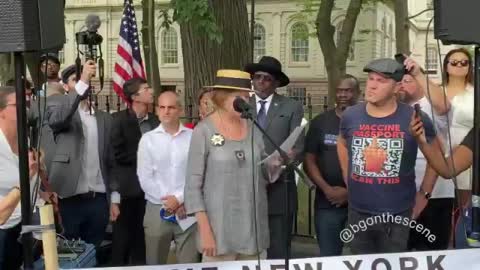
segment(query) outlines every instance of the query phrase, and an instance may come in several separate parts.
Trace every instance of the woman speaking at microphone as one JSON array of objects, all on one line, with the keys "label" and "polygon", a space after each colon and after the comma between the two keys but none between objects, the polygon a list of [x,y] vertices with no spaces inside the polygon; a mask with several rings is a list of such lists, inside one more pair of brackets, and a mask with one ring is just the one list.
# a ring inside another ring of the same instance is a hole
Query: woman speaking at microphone
[{"label": "woman speaking at microphone", "polygon": [[265,257],[269,242],[266,178],[260,164],[264,146],[261,134],[256,130],[252,133],[252,124],[241,118],[241,114],[234,110],[233,103],[236,97],[241,97],[247,100],[251,91],[250,73],[234,70],[218,70],[217,75],[211,98],[215,108],[214,112],[198,124],[193,132],[189,153],[185,191],[185,207],[188,215],[195,215],[197,219],[199,238],[197,242],[199,250],[203,255],[203,262],[215,261],[252,260],[258,256]]}]

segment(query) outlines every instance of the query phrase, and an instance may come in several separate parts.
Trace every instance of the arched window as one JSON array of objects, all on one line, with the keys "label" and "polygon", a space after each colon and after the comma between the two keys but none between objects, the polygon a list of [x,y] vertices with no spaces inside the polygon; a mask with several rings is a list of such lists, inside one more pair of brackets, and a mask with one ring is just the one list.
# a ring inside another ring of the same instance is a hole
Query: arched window
[{"label": "arched window", "polygon": [[[335,43],[337,47],[338,47],[340,40],[340,32],[342,31],[343,27],[344,20],[340,20],[335,26]],[[351,40],[348,57],[349,62],[350,61],[354,61],[355,59],[355,37],[354,39],[355,34],[353,32]]]},{"label": "arched window", "polygon": [[254,61],[257,62],[259,61],[261,57],[265,56],[266,52],[266,32],[264,27],[260,24],[256,23],[254,27]]},{"label": "arched window", "polygon": [[394,40],[395,38],[393,32],[393,28],[392,24],[389,24],[388,33],[388,35],[389,39],[387,40],[388,44],[388,48],[387,57],[392,57],[393,55],[393,50]]},{"label": "arched window", "polygon": [[170,28],[165,30],[162,34],[161,41],[162,63],[165,64],[177,64],[178,62],[178,44],[177,33],[175,29],[171,27]]},{"label": "arched window", "polygon": [[335,43],[337,47],[338,47],[340,40],[340,33],[343,27],[343,23],[344,21],[342,20],[338,22],[335,26]]},{"label": "arched window", "polygon": [[382,58],[386,57],[386,51],[387,33],[386,18],[383,18],[381,25],[380,45],[380,57]]},{"label": "arched window", "polygon": [[292,26],[291,31],[291,62],[308,62],[309,58],[309,36],[308,27],[303,23],[297,23]]}]

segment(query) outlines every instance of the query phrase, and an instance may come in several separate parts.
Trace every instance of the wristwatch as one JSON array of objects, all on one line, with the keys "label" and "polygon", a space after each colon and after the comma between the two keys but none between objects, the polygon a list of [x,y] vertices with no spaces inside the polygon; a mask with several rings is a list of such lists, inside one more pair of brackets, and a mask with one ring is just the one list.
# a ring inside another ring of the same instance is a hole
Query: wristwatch
[{"label": "wristwatch", "polygon": [[424,189],[420,189],[419,192],[423,194],[428,201],[431,197],[431,193],[424,191],[422,190]]}]

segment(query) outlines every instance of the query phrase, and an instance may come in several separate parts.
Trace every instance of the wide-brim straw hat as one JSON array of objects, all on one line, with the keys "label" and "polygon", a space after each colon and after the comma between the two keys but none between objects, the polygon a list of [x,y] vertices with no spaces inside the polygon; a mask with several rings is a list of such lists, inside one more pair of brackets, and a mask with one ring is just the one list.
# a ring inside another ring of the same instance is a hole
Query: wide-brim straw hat
[{"label": "wide-brim straw hat", "polygon": [[213,86],[205,86],[205,88],[219,89],[232,90],[244,91],[253,92],[251,85],[251,77],[249,73],[243,71],[237,70],[233,70],[223,69],[217,71],[215,83]]}]

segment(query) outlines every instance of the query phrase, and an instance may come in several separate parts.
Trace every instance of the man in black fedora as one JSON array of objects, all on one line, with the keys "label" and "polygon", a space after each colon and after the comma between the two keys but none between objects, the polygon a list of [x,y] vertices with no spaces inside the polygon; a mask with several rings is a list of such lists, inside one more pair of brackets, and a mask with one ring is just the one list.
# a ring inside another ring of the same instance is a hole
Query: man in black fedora
[{"label": "man in black fedora", "polygon": [[[298,126],[300,126],[304,113],[302,104],[290,98],[277,94],[275,89],[288,85],[290,81],[287,75],[283,74],[281,63],[273,57],[265,56],[260,59],[259,63],[250,63],[244,69],[251,74],[255,90],[255,94],[251,99],[251,104],[256,107],[255,115],[259,123],[273,139],[276,144],[281,145],[293,131]],[[279,180],[269,185],[267,190],[268,194],[269,211],[270,247],[267,253],[268,259],[281,259],[286,257],[285,243],[288,237],[288,243],[290,246],[294,216],[297,206],[297,193],[295,181],[295,175],[293,171],[287,171],[285,177],[288,181],[288,187],[289,209],[285,209],[285,199],[283,177]],[[295,159],[300,159],[303,155],[304,136],[302,134],[293,148],[288,154]],[[267,140],[265,140],[266,153],[270,154],[275,151],[273,145]],[[288,215],[289,222],[285,225],[284,215]]]}]

